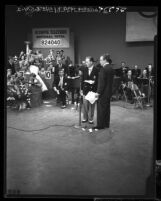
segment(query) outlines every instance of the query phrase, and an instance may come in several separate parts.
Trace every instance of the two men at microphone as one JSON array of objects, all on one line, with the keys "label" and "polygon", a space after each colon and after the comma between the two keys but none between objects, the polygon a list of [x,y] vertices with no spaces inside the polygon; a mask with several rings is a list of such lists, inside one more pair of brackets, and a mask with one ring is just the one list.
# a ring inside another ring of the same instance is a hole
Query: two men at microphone
[{"label": "two men at microphone", "polygon": [[95,66],[94,65],[94,59],[91,57],[86,57],[85,62],[86,62],[86,66],[82,71],[82,78],[81,87],[82,91],[81,92],[83,96],[83,118],[82,123],[88,122],[89,124],[93,124],[95,106],[96,100],[93,104],[87,99],[88,93],[93,92],[94,92],[94,99],[97,100],[97,126],[93,127],[94,130],[97,131],[101,129],[109,128],[110,124],[110,102],[112,94],[112,87],[114,74],[111,63],[110,55],[109,54],[105,54],[100,57],[101,70],[100,68],[100,70]]},{"label": "two men at microphone", "polygon": [[[105,54],[100,57],[100,60],[101,68],[98,68],[95,64],[93,57],[89,56],[88,55],[85,59],[85,66],[81,68],[80,89],[80,93],[83,98],[83,104],[82,108],[83,116],[82,123],[84,124],[85,123],[94,124],[94,116],[96,103],[97,101],[97,126],[93,127],[94,130],[97,131],[101,129],[109,128],[110,124],[110,101],[112,93],[112,91],[113,75],[114,75],[109,54]],[[57,98],[59,98],[62,103],[62,108],[66,108],[66,97],[68,93],[68,79],[64,74],[64,69],[60,69],[59,72],[59,76],[55,77],[55,79],[53,83],[53,88],[54,90],[57,94]]]}]

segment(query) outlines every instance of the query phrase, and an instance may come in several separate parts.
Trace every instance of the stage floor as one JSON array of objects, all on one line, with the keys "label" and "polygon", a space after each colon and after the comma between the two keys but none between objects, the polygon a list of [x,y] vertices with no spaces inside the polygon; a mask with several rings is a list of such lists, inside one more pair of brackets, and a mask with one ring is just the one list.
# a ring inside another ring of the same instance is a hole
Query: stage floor
[{"label": "stage floor", "polygon": [[17,111],[7,108],[7,164],[6,171],[7,177],[6,179],[8,192],[15,190],[19,190],[20,194],[35,195],[59,195],[63,196],[74,195],[78,196],[85,195],[99,196],[120,195],[146,195],[148,187],[147,182],[151,174],[152,167],[153,145],[153,124],[153,107],[144,110],[138,109],[133,109],[133,105],[115,102],[111,102],[111,128],[96,132],[90,133],[73,127],[79,124],[79,115],[78,110],[71,109],[71,105],[64,109],[56,106],[55,100],[46,100],[41,107],[29,109],[31,110]]}]

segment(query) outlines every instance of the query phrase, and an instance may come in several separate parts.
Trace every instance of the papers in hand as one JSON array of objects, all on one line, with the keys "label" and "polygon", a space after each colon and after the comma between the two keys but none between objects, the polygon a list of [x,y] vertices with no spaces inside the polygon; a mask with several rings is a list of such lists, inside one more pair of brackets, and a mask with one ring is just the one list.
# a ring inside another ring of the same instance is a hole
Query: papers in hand
[{"label": "papers in hand", "polygon": [[91,84],[94,84],[94,81],[92,80],[85,80],[84,82]]},{"label": "papers in hand", "polygon": [[86,101],[87,100],[92,104],[97,100],[96,95],[96,93],[95,93],[91,91],[89,92],[88,93],[85,97]]}]

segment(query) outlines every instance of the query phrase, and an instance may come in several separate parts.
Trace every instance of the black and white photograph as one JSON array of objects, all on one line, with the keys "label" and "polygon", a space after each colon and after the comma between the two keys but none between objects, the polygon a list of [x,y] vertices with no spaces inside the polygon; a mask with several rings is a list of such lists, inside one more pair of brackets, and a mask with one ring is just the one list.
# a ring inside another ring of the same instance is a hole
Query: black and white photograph
[{"label": "black and white photograph", "polygon": [[6,143],[6,166],[5,197],[49,197],[89,197],[94,198],[116,196],[124,197],[153,198],[156,192],[155,186],[156,178],[155,172],[156,164],[155,152],[156,148],[156,116],[157,104],[156,100],[157,90],[157,78],[158,6],[143,6],[101,6],[33,5],[5,5],[5,77]]}]

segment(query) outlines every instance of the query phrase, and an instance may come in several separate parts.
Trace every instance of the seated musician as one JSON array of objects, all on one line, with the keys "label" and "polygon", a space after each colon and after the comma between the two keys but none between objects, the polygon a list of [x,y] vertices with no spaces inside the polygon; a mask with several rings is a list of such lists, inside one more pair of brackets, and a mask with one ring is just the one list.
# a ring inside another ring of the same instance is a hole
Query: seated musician
[{"label": "seated musician", "polygon": [[150,82],[150,96],[153,96],[154,92],[154,67],[153,69],[152,64],[148,64],[147,69],[146,67],[147,71],[147,76]]},{"label": "seated musician", "polygon": [[129,69],[129,68],[126,64],[125,62],[121,62],[121,67],[118,69],[119,73],[118,71],[118,76],[122,78],[120,79],[123,80],[126,76]]},{"label": "seated musician", "polygon": [[149,65],[145,68],[147,71],[147,77],[150,78],[152,76],[154,76],[154,67],[153,69],[152,64],[147,64]]},{"label": "seated musician", "polygon": [[57,75],[54,79],[53,86],[54,91],[57,93],[57,101],[58,99],[60,100],[62,104],[61,108],[66,108],[66,97],[68,93],[67,90],[68,88],[67,79],[64,75],[64,71],[65,70],[61,69],[59,71],[58,77]]},{"label": "seated musician", "polygon": [[148,102],[148,97],[149,83],[147,71],[145,68],[142,72],[141,76],[139,77],[142,79],[141,84],[141,90],[143,94],[144,92],[145,96],[145,102]]},{"label": "seated musician", "polygon": [[141,73],[141,69],[138,68],[138,65],[135,65],[133,70],[132,68],[132,75],[136,83],[137,83],[137,78],[140,77]]},{"label": "seated musician", "polygon": [[127,75],[123,78],[122,83],[122,87],[125,91],[128,99],[132,104],[133,102],[133,94],[134,96],[132,89],[132,85],[134,81],[134,79],[132,75],[132,70],[128,70]]},{"label": "seated musician", "polygon": [[68,90],[71,92],[72,96],[72,103],[73,105],[75,101],[74,96],[75,92],[77,96],[76,100],[76,104],[78,104],[79,100],[80,90],[80,88],[76,88],[74,85],[75,78],[76,79],[80,77],[79,74],[79,70],[72,64],[72,60],[68,66],[68,75],[67,73],[68,77],[67,75],[68,81],[68,85],[69,83],[68,88],[69,86]]}]

